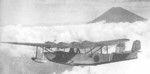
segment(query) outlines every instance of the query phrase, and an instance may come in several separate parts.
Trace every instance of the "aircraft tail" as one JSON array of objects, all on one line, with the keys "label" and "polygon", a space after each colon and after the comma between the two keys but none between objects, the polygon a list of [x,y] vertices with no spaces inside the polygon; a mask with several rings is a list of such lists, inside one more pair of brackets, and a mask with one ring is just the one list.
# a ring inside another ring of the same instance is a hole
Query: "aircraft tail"
[{"label": "aircraft tail", "polygon": [[134,52],[138,52],[141,48],[141,44],[140,40],[135,40],[133,43],[131,51]]}]

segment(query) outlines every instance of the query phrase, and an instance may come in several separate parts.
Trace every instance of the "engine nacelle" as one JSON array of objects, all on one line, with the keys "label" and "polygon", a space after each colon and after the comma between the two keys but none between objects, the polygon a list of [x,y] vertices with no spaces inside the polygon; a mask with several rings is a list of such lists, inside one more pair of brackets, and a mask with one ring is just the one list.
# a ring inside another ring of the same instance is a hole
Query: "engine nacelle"
[{"label": "engine nacelle", "polygon": [[35,62],[40,63],[44,63],[48,61],[40,58],[32,57],[31,59]]}]

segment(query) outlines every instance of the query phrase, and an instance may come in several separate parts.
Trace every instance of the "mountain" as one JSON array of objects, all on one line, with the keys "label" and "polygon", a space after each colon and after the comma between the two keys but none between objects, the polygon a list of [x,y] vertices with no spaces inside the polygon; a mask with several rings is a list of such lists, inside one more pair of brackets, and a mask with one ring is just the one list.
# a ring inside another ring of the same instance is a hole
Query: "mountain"
[{"label": "mountain", "polygon": [[95,19],[89,22],[90,23],[94,23],[102,21],[105,21],[107,23],[112,23],[110,22],[115,23],[124,22],[128,22],[132,23],[138,21],[143,21],[148,20],[144,18],[129,11],[121,7],[113,7],[107,11],[103,14]]}]

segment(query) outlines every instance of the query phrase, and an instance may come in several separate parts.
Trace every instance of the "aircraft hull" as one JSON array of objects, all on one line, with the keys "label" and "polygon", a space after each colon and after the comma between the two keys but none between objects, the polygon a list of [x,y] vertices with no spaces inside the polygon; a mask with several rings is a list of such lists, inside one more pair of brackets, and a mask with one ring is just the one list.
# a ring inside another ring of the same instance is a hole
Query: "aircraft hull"
[{"label": "aircraft hull", "polygon": [[[50,52],[45,52],[44,54],[46,58],[50,61],[57,63],[68,65],[76,66],[83,65],[95,65],[109,63],[123,61],[127,60],[136,59],[137,57],[137,52],[131,52],[117,53],[107,54],[103,54],[97,53],[99,54],[94,54],[91,58],[91,56],[88,55],[90,54],[76,54],[64,53],[60,54],[59,52],[59,56],[57,56]],[[95,57],[99,57],[96,59],[98,59],[96,62]]]}]

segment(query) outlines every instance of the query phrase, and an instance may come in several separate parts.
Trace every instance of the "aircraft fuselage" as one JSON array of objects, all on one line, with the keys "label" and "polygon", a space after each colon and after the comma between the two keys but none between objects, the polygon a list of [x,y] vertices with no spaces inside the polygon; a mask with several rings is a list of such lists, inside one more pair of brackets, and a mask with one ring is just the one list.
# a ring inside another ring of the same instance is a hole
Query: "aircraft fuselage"
[{"label": "aircraft fuselage", "polygon": [[92,54],[84,54],[80,53],[82,54],[72,53],[60,51],[57,51],[53,53],[49,52],[45,52],[44,54],[46,58],[50,61],[62,64],[73,65],[92,65],[101,64],[120,61],[126,60],[135,59],[137,58],[137,53],[129,52],[117,53],[105,54],[101,54],[99,53],[91,55]]}]

